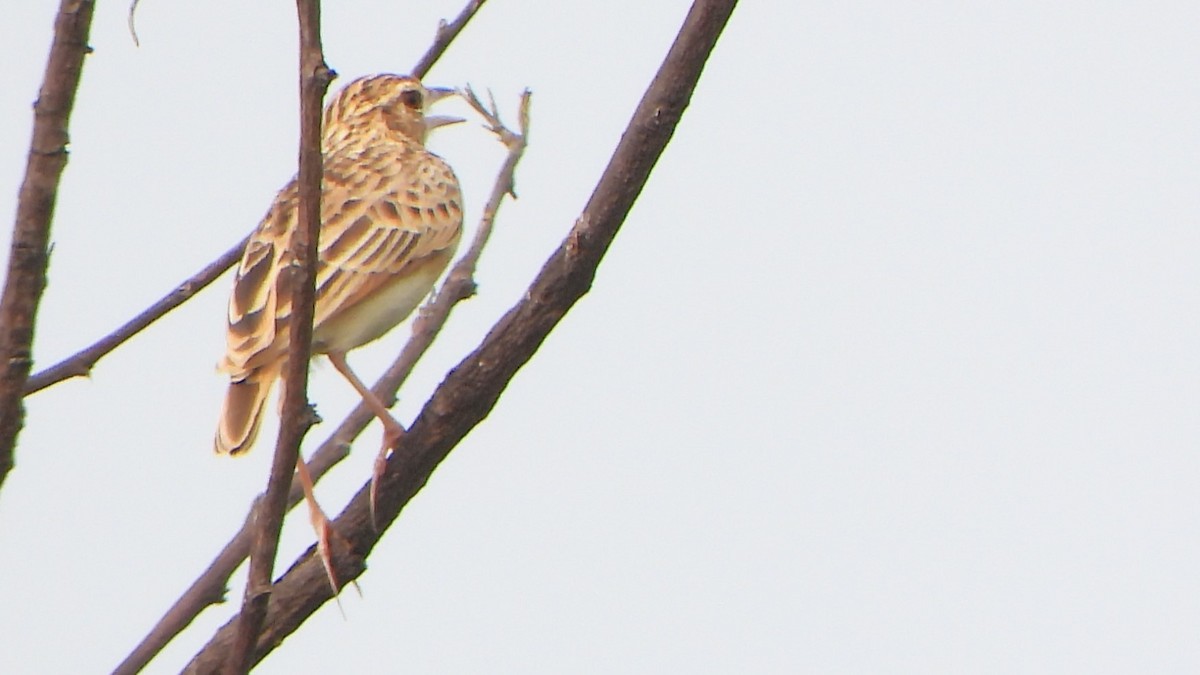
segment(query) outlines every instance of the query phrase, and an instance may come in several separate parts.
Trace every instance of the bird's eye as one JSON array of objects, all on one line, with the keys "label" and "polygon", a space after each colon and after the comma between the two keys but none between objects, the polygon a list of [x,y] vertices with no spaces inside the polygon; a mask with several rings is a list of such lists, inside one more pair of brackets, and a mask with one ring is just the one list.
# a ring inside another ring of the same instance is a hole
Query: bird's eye
[{"label": "bird's eye", "polygon": [[406,90],[400,93],[401,102],[406,106],[413,109],[420,109],[422,106],[422,100],[423,98],[421,92],[416,90]]}]

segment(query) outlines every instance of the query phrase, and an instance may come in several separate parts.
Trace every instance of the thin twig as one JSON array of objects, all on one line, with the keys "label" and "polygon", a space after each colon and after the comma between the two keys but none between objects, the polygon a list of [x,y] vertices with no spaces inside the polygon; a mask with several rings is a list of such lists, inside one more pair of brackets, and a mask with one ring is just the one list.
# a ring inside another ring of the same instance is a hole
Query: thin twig
[{"label": "thin twig", "polygon": [[470,0],[464,8],[454,20],[448,23],[444,20],[440,21],[435,37],[434,42],[413,68],[410,75],[422,80],[432,67],[442,55],[453,41],[484,4],[486,0]]},{"label": "thin twig", "polygon": [[[475,289],[474,275],[480,254],[491,235],[496,217],[505,197],[511,195],[515,200],[515,170],[527,145],[531,93],[528,89],[522,93],[518,111],[519,134],[506,128],[495,109],[488,110],[479,101],[469,86],[462,93],[463,98],[486,120],[487,126],[509,150],[506,159],[499,170],[490,195],[484,206],[479,226],[468,252],[452,267],[441,293],[449,291],[465,298],[473,294]],[[426,321],[436,308],[437,302],[427,310],[421,312],[421,321]]]},{"label": "thin twig", "polygon": [[26,384],[25,394],[29,395],[58,382],[74,377],[88,377],[99,360],[159,318],[192,297],[222,274],[241,258],[247,239],[244,239],[215,260],[113,332],[86,348],[31,376]]},{"label": "thin twig", "polygon": [[[737,0],[696,0],[671,50],[640,103],[583,213],[519,302],[494,326],[478,348],[451,370],[425,406],[388,462],[379,492],[377,507],[384,530],[422,487],[453,447],[491,411],[503,390],[568,311],[590,288],[596,269],[670,139],[698,81],[704,65],[735,6]],[[310,547],[277,582],[260,641],[260,658],[280,643],[329,598],[323,585],[324,569]],[[356,557],[367,556],[382,535],[371,525],[369,484],[365,484],[334,523],[350,544]],[[184,671],[191,673],[210,673],[214,663],[220,663],[233,637],[236,618],[223,626]],[[339,576],[352,579],[362,565],[342,567],[343,559],[334,558]]]},{"label": "thin twig", "polygon": [[91,51],[88,43],[95,2],[80,0],[62,0],[54,25],[54,35],[39,96],[34,106],[34,125],[24,178],[20,190],[4,288],[0,301],[0,485],[13,467],[17,436],[24,423],[23,395],[32,364],[31,349],[39,304],[46,282],[49,237],[60,179],[67,162],[68,128],[85,56]]},{"label": "thin twig", "polygon": [[127,18],[127,27],[131,36],[134,45],[140,47],[140,43],[137,32],[135,22],[135,16],[140,0],[131,0]]},{"label": "thin twig", "polygon": [[319,238],[321,226],[321,199],[323,164],[321,138],[323,98],[334,75],[324,61],[320,34],[321,0],[297,0],[299,30],[300,148],[299,152],[297,226],[289,244],[289,254],[294,263],[285,270],[290,278],[291,314],[288,329],[289,356],[283,368],[283,397],[281,425],[266,492],[260,501],[255,520],[256,533],[251,549],[249,570],[235,643],[225,660],[224,671],[231,675],[246,674],[256,661],[253,657],[270,598],[273,571],[289,488],[295,475],[302,439],[316,420],[307,398],[307,383],[312,340]]}]

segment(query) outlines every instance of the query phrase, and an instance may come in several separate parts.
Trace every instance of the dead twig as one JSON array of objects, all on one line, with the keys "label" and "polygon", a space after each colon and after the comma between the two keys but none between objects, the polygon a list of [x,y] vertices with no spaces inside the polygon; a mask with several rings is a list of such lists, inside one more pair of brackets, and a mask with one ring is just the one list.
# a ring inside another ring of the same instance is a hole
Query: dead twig
[{"label": "dead twig", "polygon": [[127,26],[134,45],[140,47],[140,43],[136,29],[135,20],[136,11],[140,3],[140,0],[132,0],[130,4],[127,19]]}]

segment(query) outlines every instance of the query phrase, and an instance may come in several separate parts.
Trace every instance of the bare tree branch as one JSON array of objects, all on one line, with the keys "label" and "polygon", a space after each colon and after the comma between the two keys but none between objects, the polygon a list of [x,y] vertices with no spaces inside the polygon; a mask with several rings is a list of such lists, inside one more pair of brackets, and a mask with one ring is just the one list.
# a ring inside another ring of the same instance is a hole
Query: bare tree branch
[{"label": "bare tree branch", "polygon": [[282,420],[266,492],[256,509],[256,535],[251,548],[249,571],[235,643],[226,660],[224,670],[231,675],[247,674],[268,606],[272,589],[272,575],[288,493],[295,472],[302,439],[317,420],[307,399],[307,384],[313,328],[318,247],[321,224],[321,200],[323,165],[321,138],[323,99],[334,74],[324,62],[320,32],[321,0],[297,0],[299,32],[300,147],[299,151],[297,227],[288,248],[293,263],[281,273],[289,275],[283,282],[291,284],[291,318],[289,324],[289,356],[283,370]]},{"label": "bare tree branch", "polygon": [[444,20],[440,22],[432,45],[413,68],[410,74],[418,79],[422,79],[442,55],[451,43],[480,9],[487,0],[470,0],[455,19],[448,23]]},{"label": "bare tree branch", "polygon": [[54,35],[39,97],[34,106],[34,125],[24,178],[20,191],[4,289],[0,302],[0,485],[13,467],[16,440],[24,421],[23,394],[32,364],[31,348],[39,303],[45,286],[50,231],[60,178],[67,162],[68,127],[85,56],[90,50],[88,41],[95,2],[84,0],[62,0],[55,22]]},{"label": "bare tree branch", "polygon": [[[588,291],[599,263],[674,132],[707,59],[736,4],[736,0],[696,0],[676,40],[637,109],[588,204],[556,252],[549,259],[521,301],[496,324],[480,346],[447,375],[391,457],[381,484],[377,508],[381,524],[390,525],[454,446],[487,415],[517,370],[528,360],[575,302]],[[277,582],[254,659],[261,660],[330,597],[322,566],[310,547]],[[340,578],[350,579],[362,572],[361,562],[382,536],[371,527],[368,485],[364,485],[335,522],[352,547],[352,555],[334,557]],[[237,617],[223,627],[185,669],[187,673],[211,673],[220,667],[233,639]]]},{"label": "bare tree branch", "polygon": [[29,395],[58,382],[74,377],[88,377],[92,369],[99,360],[156,320],[195,295],[226,271],[241,258],[247,239],[244,239],[211,263],[113,332],[86,348],[31,376],[26,384],[25,394]]},{"label": "bare tree branch", "polygon": [[[98,361],[137,333],[189,299],[234,265],[241,257],[246,241],[243,240],[141,313],[113,332],[81,351],[30,377],[24,388],[25,396],[73,377],[88,376]],[[471,0],[458,16],[449,24],[442,22],[435,37],[435,41],[412,69],[412,75],[423,78],[486,0]],[[130,21],[138,3],[134,0],[130,8]]]}]

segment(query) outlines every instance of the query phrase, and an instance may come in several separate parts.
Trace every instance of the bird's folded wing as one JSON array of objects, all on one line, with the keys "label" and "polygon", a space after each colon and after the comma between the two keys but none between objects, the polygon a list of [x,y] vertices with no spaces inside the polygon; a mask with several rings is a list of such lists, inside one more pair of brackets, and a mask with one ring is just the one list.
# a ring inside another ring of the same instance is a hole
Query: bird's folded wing
[{"label": "bird's folded wing", "polygon": [[270,209],[249,240],[236,274],[228,308],[227,325],[227,351],[218,369],[230,374],[236,380],[256,368],[276,360],[286,348],[286,324],[279,321],[290,314],[290,297],[280,298],[280,272],[291,259],[288,250],[295,229],[297,196],[296,184],[294,179],[281,191]]},{"label": "bird's folded wing", "polygon": [[340,199],[343,192],[335,182],[327,186],[327,193],[332,202],[343,204],[335,214],[329,214],[322,230],[320,260],[316,283],[317,303],[314,325],[321,326],[362,301],[393,280],[406,274],[408,269],[455,246],[461,233],[462,215],[457,184],[450,175],[450,180],[436,181],[392,182],[389,189],[374,192],[372,200]]},{"label": "bird's folded wing", "polygon": [[[373,191],[353,182],[362,176],[342,173],[336,165],[328,167],[324,181],[319,261],[317,275],[314,326],[319,326],[357,304],[410,267],[457,244],[462,224],[461,200],[456,181],[446,165],[438,161],[422,167],[408,180],[395,180],[400,176],[374,175],[380,181]],[[220,367],[235,376],[280,358],[287,347],[288,322],[292,307],[290,288],[281,272],[292,263],[288,249],[296,228],[297,198],[295,180],[284,188],[249,242],[237,274],[229,306],[226,356]]]}]

